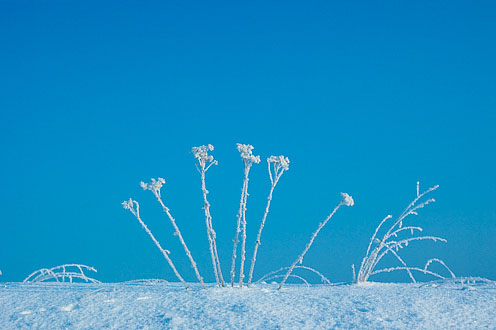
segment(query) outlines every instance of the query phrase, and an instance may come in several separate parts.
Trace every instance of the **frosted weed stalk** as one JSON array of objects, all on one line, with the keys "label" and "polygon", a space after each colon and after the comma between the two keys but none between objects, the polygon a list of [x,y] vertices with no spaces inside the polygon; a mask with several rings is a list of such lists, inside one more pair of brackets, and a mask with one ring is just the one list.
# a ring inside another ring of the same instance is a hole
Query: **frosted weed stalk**
[{"label": "frosted weed stalk", "polygon": [[143,221],[140,216],[139,209],[139,202],[135,201],[130,198],[129,200],[122,203],[124,209],[129,210],[137,219],[141,225],[145,230],[162,254],[172,269],[177,278],[182,282],[188,290],[189,287],[177,270],[170,257],[169,256],[170,251],[164,250],[158,241]]},{"label": "frosted weed stalk", "polygon": [[333,216],[341,206],[345,205],[346,206],[354,206],[354,201],[352,197],[346,193],[341,193],[343,199],[339,203],[323,222],[319,224],[318,228],[312,235],[310,240],[303,251],[290,267],[285,275],[278,288],[280,290],[297,265],[298,264],[302,264],[303,258],[307,252],[310,248],[321,229],[322,229]]},{"label": "frosted weed stalk", "polygon": [[171,214],[169,208],[165,206],[162,200],[161,195],[161,189],[165,181],[163,178],[159,178],[156,180],[152,178],[150,183],[146,183],[142,181],[140,184],[143,189],[152,191],[163,210],[169,218],[172,225],[175,231],[174,235],[178,237],[184,249],[186,254],[190,261],[191,265],[195,272],[197,278],[204,288],[205,287],[204,283],[189,249],[188,248],[178,227],[175,220]]},{"label": "frosted weed stalk", "polygon": [[252,281],[254,268],[258,249],[261,244],[261,236],[271,204],[273,192],[280,178],[285,171],[289,170],[289,158],[282,156],[272,156],[269,158],[267,158],[269,177],[271,182],[271,186],[267,200],[267,204],[256,239],[254,250],[249,273],[248,285],[250,285]]},{"label": "frosted weed stalk", "polygon": [[241,258],[240,267],[240,276],[239,283],[241,288],[243,284],[246,238],[246,206],[248,194],[248,190],[249,172],[253,163],[260,163],[260,156],[255,156],[252,154],[253,146],[246,144],[241,144],[237,143],[237,148],[241,155],[244,165],[244,177],[241,195],[239,212],[238,212],[236,233],[234,238],[231,273],[231,286],[234,286],[235,268],[235,262],[237,255],[237,245],[239,241],[239,233],[242,232]]},{"label": "frosted weed stalk", "polygon": [[215,278],[218,286],[225,286],[216,245],[216,234],[213,228],[212,221],[212,217],[210,213],[210,204],[207,199],[208,191],[206,188],[205,178],[205,174],[212,165],[217,165],[218,161],[214,160],[212,155],[208,155],[208,152],[214,150],[214,146],[210,145],[203,145],[199,147],[193,147],[192,152],[197,161],[196,165],[197,169],[201,176],[201,186],[204,203],[203,209],[204,209],[207,234]]},{"label": "frosted weed stalk", "polygon": [[[363,283],[367,282],[370,276],[380,273],[404,270],[407,272],[412,282],[416,283],[416,280],[411,271],[417,271],[443,279],[444,277],[435,272],[428,270],[429,265],[436,261],[449,271],[450,275],[454,278],[455,276],[453,273],[442,260],[435,258],[428,260],[424,268],[414,267],[409,267],[399,255],[399,250],[408,246],[410,242],[416,241],[427,240],[446,242],[444,238],[432,236],[414,236],[424,230],[420,227],[416,226],[403,226],[403,221],[410,215],[418,215],[417,211],[431,203],[435,202],[435,199],[431,198],[421,202],[420,201],[424,196],[437,189],[438,185],[428,189],[424,193],[419,193],[419,184],[417,181],[417,196],[407,207],[399,217],[394,221],[381,239],[377,237],[380,230],[392,216],[388,215],[381,221],[371,238],[365,256],[362,261],[357,279],[357,283]],[[383,257],[390,253],[399,261],[402,266],[386,268],[375,270],[377,265]],[[409,232],[412,237],[397,238]]]}]

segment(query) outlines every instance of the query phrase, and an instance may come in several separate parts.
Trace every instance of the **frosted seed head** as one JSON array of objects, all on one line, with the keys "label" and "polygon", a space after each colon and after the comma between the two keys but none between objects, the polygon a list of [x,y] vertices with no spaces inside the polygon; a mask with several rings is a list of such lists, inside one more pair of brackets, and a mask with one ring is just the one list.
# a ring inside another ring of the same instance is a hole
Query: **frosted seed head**
[{"label": "frosted seed head", "polygon": [[290,162],[288,157],[285,157],[282,155],[278,156],[271,156],[266,160],[270,163],[272,163],[281,166],[284,170],[288,170],[289,168],[289,164]]},{"label": "frosted seed head", "polygon": [[341,193],[342,197],[342,199],[341,203],[347,206],[353,206],[354,204],[354,202],[353,197],[346,193]]},{"label": "frosted seed head", "polygon": [[203,162],[211,162],[213,161],[213,157],[212,155],[208,155],[208,151],[213,151],[214,149],[213,145],[209,144],[208,145],[204,145],[197,147],[193,147],[191,151],[193,153],[194,157],[198,159],[198,161]]},{"label": "frosted seed head", "polygon": [[260,156],[256,156],[252,154],[253,146],[248,144],[243,144],[237,143],[237,150],[240,152],[242,160],[249,163],[260,163]]},{"label": "frosted seed head", "polygon": [[134,206],[133,204],[133,200],[131,198],[127,201],[122,202],[123,208],[127,210],[132,210]]},{"label": "frosted seed head", "polygon": [[160,196],[160,191],[163,185],[164,183],[165,185],[165,180],[162,178],[158,178],[158,180],[156,180],[153,178],[152,178],[150,183],[146,183],[142,181],[141,180],[140,185],[143,189],[144,190],[149,190],[153,192],[156,196]]}]

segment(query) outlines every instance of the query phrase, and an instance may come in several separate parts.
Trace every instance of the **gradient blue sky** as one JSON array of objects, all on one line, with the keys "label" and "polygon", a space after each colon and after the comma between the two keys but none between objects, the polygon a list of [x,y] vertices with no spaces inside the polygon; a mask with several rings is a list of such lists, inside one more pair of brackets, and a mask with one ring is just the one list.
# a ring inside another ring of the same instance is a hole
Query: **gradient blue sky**
[{"label": "gradient blue sky", "polygon": [[[448,238],[448,244],[425,242],[404,250],[403,257],[413,265],[422,265],[430,257],[442,257],[457,275],[496,278],[496,132],[496,8],[493,1],[383,1],[227,2],[211,1],[0,1],[0,169],[2,210],[0,216],[0,281],[19,281],[38,268],[76,262],[96,266],[100,281],[119,281],[149,277],[175,280],[167,264],[133,216],[119,205],[130,196],[141,202],[143,219],[171,254],[187,281],[195,278],[170,225],[150,192],[141,191],[139,181],[160,176],[168,180],[162,193],[198,263],[201,274],[209,281],[213,281],[204,224],[199,176],[195,169],[190,147],[210,143],[220,164],[208,172],[207,179],[224,276],[228,276],[242,176],[242,164],[234,143],[251,143],[263,159],[274,153],[288,155],[292,165],[277,187],[259,252],[255,277],[293,262],[312,233],[346,191],[355,197],[356,207],[342,209],[321,233],[303,263],[321,270],[332,281],[351,281],[351,263],[359,264],[375,227],[386,214],[398,215],[415,195],[415,181],[420,180],[422,189],[440,183],[436,203],[423,210],[415,221],[426,233]],[[269,183],[265,165],[253,167],[248,200],[248,256],[264,209]],[[380,280],[408,281],[406,274],[376,277]]]}]

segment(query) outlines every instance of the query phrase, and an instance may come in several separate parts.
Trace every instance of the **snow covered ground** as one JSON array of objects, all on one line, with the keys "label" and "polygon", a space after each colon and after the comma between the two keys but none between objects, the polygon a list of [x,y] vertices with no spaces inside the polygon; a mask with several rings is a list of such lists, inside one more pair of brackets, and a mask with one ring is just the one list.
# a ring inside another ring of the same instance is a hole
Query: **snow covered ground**
[{"label": "snow covered ground", "polygon": [[38,283],[0,283],[0,329],[256,329],[488,329],[496,329],[496,282],[480,279],[456,279],[417,284],[398,284],[372,283],[364,285],[315,285],[308,287],[301,285],[288,285],[278,292],[276,284],[259,284],[250,288],[218,288],[212,285],[205,290],[198,286],[186,291],[181,284],[164,282],[159,280],[100,284]]}]

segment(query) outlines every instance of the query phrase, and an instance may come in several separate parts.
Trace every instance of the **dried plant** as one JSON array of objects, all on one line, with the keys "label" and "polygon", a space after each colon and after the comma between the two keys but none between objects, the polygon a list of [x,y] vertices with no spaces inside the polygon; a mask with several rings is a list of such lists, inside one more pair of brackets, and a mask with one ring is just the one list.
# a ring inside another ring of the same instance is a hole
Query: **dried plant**
[{"label": "dried plant", "polygon": [[[301,265],[297,265],[293,268],[296,269],[300,269],[309,271],[315,274],[320,277],[322,283],[331,285],[331,283],[323,274],[316,270],[310,267]],[[254,283],[265,282],[274,278],[274,274],[275,275],[282,277],[282,275],[277,275],[279,273],[285,270],[287,270],[291,267],[283,267],[279,269],[268,273],[263,276],[258,280]]]},{"label": "dried plant", "polygon": [[208,155],[208,152],[214,150],[214,146],[210,145],[203,145],[199,147],[193,147],[192,152],[197,161],[196,165],[197,169],[201,176],[201,187],[203,195],[204,205],[203,207],[205,215],[206,228],[208,237],[213,269],[217,285],[224,287],[225,283],[223,277],[216,245],[216,233],[213,228],[212,221],[212,217],[210,213],[210,204],[207,199],[208,191],[206,188],[205,178],[205,174],[212,165],[217,165],[218,161],[214,160],[212,155]]},{"label": "dried plant", "polygon": [[[169,256],[170,251],[164,250],[158,241],[143,221],[140,216],[139,209],[139,202],[135,201],[130,198],[129,200],[122,203],[123,207],[131,212],[137,219],[141,225],[161,252],[164,257],[172,269],[177,278],[182,282],[188,290],[189,287],[177,270],[170,257]],[[160,187],[158,187],[158,191],[160,192]]]},{"label": "dried plant", "polygon": [[25,279],[24,279],[23,283],[34,282],[43,282],[48,281],[65,282],[66,278],[72,284],[74,279],[81,280],[85,282],[98,283],[102,283],[97,280],[87,276],[84,272],[84,270],[95,272],[98,271],[93,267],[88,266],[80,264],[65,264],[63,265],[57,266],[49,269],[45,268],[40,269],[32,273]]},{"label": "dried plant", "polygon": [[273,192],[279,180],[283,173],[289,169],[289,158],[282,156],[272,156],[269,158],[267,158],[268,169],[271,186],[267,200],[267,204],[259,229],[256,240],[249,273],[248,285],[250,285],[252,281],[254,268],[258,249],[261,244],[261,236],[271,204]]},{"label": "dried plant", "polygon": [[150,183],[146,183],[142,181],[140,184],[144,190],[150,190],[154,195],[171,222],[175,231],[174,235],[178,237],[184,249],[186,254],[190,261],[191,265],[195,272],[197,278],[204,288],[205,286],[203,280],[198,270],[196,263],[193,258],[190,251],[187,246],[173,216],[172,216],[168,207],[166,207],[162,200],[161,195],[161,189],[165,181],[163,178],[159,178],[156,180],[152,178]]},{"label": "dried plant", "polygon": [[233,244],[233,249],[231,273],[231,286],[234,286],[235,268],[235,263],[237,255],[237,245],[239,241],[239,234],[242,233],[241,255],[240,268],[240,276],[239,283],[241,288],[243,284],[246,238],[246,206],[248,194],[248,190],[249,172],[253,163],[260,163],[260,156],[255,156],[251,153],[254,147],[250,145],[237,143],[237,148],[241,155],[244,165],[244,174],[243,185],[241,195],[240,206],[237,219],[237,226]]},{"label": "dried plant", "polygon": [[310,248],[314,241],[320,231],[327,223],[342,205],[349,206],[354,206],[354,201],[352,197],[346,193],[341,193],[343,199],[339,203],[323,222],[319,224],[318,228],[312,235],[310,240],[303,251],[299,256],[289,268],[286,274],[280,284],[277,290],[280,290],[298,263],[302,264],[304,256]]},{"label": "dried plant", "polygon": [[[417,196],[407,207],[395,221],[390,222],[391,224],[389,228],[380,240],[377,235],[381,229],[392,217],[391,215],[386,216],[379,224],[371,238],[365,256],[362,261],[356,281],[359,283],[367,282],[370,276],[380,273],[396,271],[402,270],[407,272],[411,280],[415,283],[416,280],[411,271],[417,271],[440,278],[445,278],[438,273],[428,270],[428,266],[435,262],[439,263],[447,269],[452,277],[456,277],[453,273],[442,260],[436,258],[428,260],[423,268],[413,267],[409,267],[399,254],[399,250],[408,246],[410,242],[428,240],[446,242],[444,238],[432,236],[414,236],[424,230],[420,227],[416,226],[403,226],[403,223],[409,215],[418,215],[417,211],[436,200],[432,198],[421,202],[422,198],[429,193],[437,189],[438,185],[431,188],[422,193],[419,193],[419,184],[417,181]],[[384,256],[388,255],[389,252],[400,262],[401,266],[374,270]],[[410,233],[410,238],[403,235]]]}]

